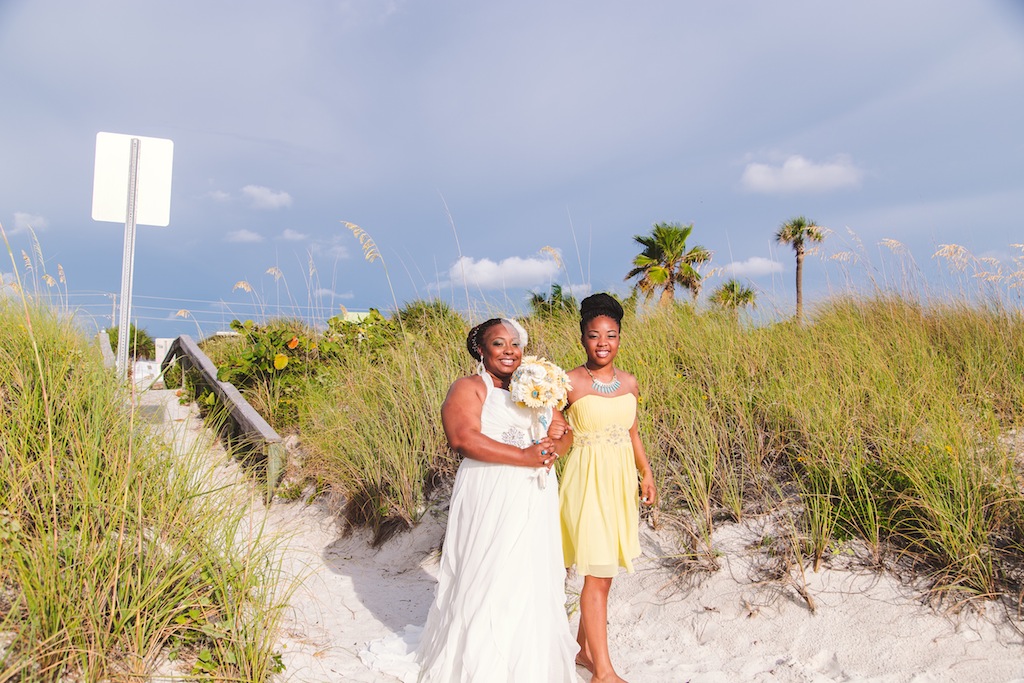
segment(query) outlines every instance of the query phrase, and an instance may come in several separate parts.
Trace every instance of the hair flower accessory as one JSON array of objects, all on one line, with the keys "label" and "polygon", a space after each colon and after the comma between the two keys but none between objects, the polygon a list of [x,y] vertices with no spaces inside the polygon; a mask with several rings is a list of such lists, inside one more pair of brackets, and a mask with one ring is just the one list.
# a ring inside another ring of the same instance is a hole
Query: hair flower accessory
[{"label": "hair flower accessory", "polygon": [[[559,366],[544,358],[535,356],[525,356],[511,378],[509,389],[512,400],[518,405],[531,409],[532,414],[531,427],[534,443],[538,442],[546,433],[552,409],[562,410],[568,403],[568,392],[572,389],[567,375]],[[538,478],[539,485],[543,488],[546,484],[548,470],[541,468]]]}]

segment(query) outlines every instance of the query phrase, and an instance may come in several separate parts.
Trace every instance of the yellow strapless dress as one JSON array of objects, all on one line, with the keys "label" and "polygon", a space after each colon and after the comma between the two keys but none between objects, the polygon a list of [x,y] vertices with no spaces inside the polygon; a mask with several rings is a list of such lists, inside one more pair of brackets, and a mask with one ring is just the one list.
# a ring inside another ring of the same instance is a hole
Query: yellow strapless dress
[{"label": "yellow strapless dress", "polygon": [[567,409],[566,416],[573,430],[573,443],[560,478],[560,507],[563,551],[566,567],[576,564],[577,574],[608,578],[617,575],[620,566],[633,573],[632,560],[640,555],[638,528],[639,482],[629,431],[635,421],[637,404],[633,393],[610,397],[592,394],[580,398]]}]

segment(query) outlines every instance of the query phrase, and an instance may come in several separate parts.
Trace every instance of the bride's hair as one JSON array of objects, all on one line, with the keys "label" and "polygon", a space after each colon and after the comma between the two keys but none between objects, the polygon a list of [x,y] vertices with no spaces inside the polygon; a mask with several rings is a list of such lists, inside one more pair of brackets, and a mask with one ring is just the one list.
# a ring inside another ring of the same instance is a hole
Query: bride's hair
[{"label": "bride's hair", "polygon": [[516,320],[508,318],[492,318],[481,323],[471,329],[467,336],[466,345],[467,349],[472,357],[478,361],[482,361],[481,343],[486,330],[498,324],[503,323],[512,327],[516,332],[519,338],[519,348],[524,349],[528,342],[528,336],[526,331]]},{"label": "bride's hair", "polygon": [[624,312],[620,303],[611,295],[602,292],[591,295],[582,300],[580,308],[580,327],[581,333],[585,332],[586,324],[598,316],[607,316],[613,319],[621,328],[621,322]]},{"label": "bride's hair", "polygon": [[482,360],[481,344],[484,332],[491,327],[502,322],[502,318],[492,318],[477,325],[470,330],[467,337],[466,344],[467,349],[472,357],[478,361]]}]

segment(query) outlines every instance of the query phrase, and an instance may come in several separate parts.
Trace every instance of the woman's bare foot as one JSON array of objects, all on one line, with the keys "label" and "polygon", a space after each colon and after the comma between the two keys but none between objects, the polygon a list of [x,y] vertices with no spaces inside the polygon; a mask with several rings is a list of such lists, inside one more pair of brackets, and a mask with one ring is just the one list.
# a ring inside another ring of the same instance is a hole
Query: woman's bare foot
[{"label": "woman's bare foot", "polygon": [[608,675],[603,677],[599,677],[595,676],[591,678],[590,683],[629,683],[623,679],[616,674],[612,673]]},{"label": "woman's bare foot", "polygon": [[576,656],[575,660],[575,664],[583,667],[590,672],[593,673],[593,664],[591,660],[585,655],[581,652]]}]

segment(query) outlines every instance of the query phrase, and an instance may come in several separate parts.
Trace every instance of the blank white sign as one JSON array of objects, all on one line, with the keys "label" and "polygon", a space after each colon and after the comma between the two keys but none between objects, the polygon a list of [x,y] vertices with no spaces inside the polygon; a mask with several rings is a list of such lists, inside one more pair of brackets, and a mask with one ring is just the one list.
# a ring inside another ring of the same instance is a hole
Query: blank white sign
[{"label": "blank white sign", "polygon": [[136,213],[136,224],[159,226],[167,226],[169,221],[173,151],[173,141],[166,139],[102,132],[97,134],[95,162],[92,218],[97,221],[125,223],[127,219],[128,187],[132,138],[140,140],[137,174]]}]

